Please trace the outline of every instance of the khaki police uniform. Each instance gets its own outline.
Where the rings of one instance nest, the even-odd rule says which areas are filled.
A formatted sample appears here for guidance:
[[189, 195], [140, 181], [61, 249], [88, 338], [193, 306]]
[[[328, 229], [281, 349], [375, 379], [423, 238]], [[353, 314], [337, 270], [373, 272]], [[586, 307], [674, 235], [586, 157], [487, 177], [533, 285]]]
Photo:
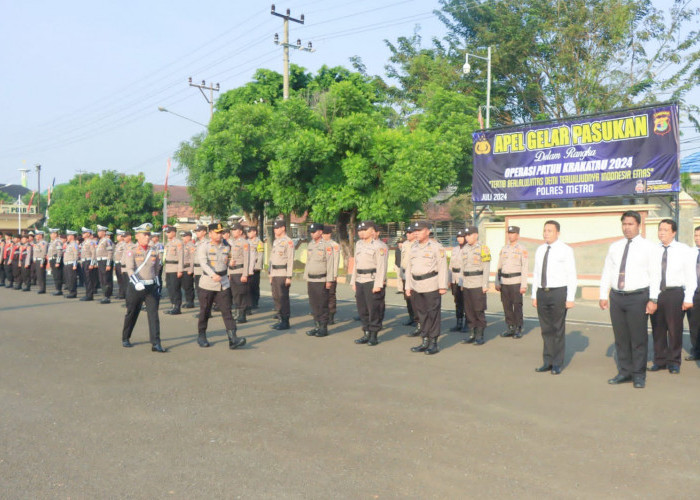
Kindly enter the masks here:
[[191, 240], [183, 245], [183, 273], [181, 283], [182, 289], [184, 290], [185, 300], [184, 308], [193, 308], [194, 306], [195, 293], [194, 282], [194, 270], [196, 246], [194, 242]]
[[118, 288], [117, 297], [119, 299], [124, 299], [126, 291], [126, 284], [123, 278], [123, 267], [122, 263], [125, 253], [126, 242], [123, 239], [114, 245], [114, 270], [116, 275]]
[[[356, 303], [364, 331], [369, 333], [370, 342], [376, 341], [377, 333], [381, 330], [385, 297], [385, 287], [388, 258], [386, 246], [377, 240], [370, 241], [360, 240], [355, 245], [355, 263], [351, 277], [351, 285], [355, 285], [355, 293]], [[374, 293], [375, 288], [380, 290]]]
[[48, 251], [48, 244], [43, 238], [39, 241], [35, 241], [32, 246], [33, 255], [32, 260], [33, 261], [32, 266], [34, 267], [37, 279], [38, 293], [42, 294], [46, 292], [46, 259]]
[[251, 255], [252, 272], [249, 278], [249, 285], [251, 305], [252, 308], [258, 308], [260, 296], [260, 279], [261, 273], [264, 263], [264, 245], [261, 239], [257, 235], [253, 238], [248, 238]]
[[508, 329], [504, 336], [510, 336], [522, 331], [523, 323], [523, 295], [520, 291], [527, 288], [528, 253], [524, 246], [517, 242], [513, 244], [507, 244], [500, 250], [495, 283], [496, 287], [500, 289], [502, 303], [504, 308], [505, 320]]
[[77, 286], [79, 263], [80, 248], [77, 240], [65, 241], [63, 249], [63, 272], [67, 294], [66, 298], [75, 298], [77, 295]]
[[96, 255], [96, 244], [92, 237], [85, 238], [80, 247], [80, 263], [83, 274], [85, 289], [85, 296], [80, 300], [85, 301], [92, 301], [96, 289], [98, 278]]
[[[251, 304], [248, 278], [251, 273], [251, 260], [250, 243], [243, 235], [241, 237], [231, 240], [231, 252], [228, 267], [229, 279], [230, 277], [233, 303], [237, 309], [237, 320], [240, 322], [246, 322], [246, 310]], [[246, 282], [242, 281], [245, 276]]]
[[271, 289], [276, 311], [277, 311], [282, 321], [288, 321], [290, 316], [289, 286], [286, 285], [286, 279], [291, 279], [293, 275], [294, 251], [294, 242], [286, 235], [274, 240], [271, 251], [269, 270], [269, 274], [271, 278]]
[[307, 282], [307, 288], [311, 310], [317, 327], [306, 334], [322, 337], [327, 335], [327, 327], [329, 320], [329, 287], [335, 277], [335, 259], [332, 245], [321, 237], [316, 241], [310, 240], [307, 247], [307, 260], [304, 273], [304, 278]]
[[483, 343], [484, 330], [487, 325], [485, 315], [485, 311], [487, 307], [487, 296], [483, 290], [488, 288], [490, 271], [491, 255], [488, 247], [477, 242], [475, 245], [466, 244], [461, 250], [462, 287], [464, 307], [467, 320], [473, 329], [469, 340]]
[[[180, 314], [182, 302], [182, 274], [184, 271], [184, 246], [182, 241], [178, 238], [168, 239], [164, 247], [164, 265], [165, 279], [169, 297], [172, 307], [167, 313], [170, 314]], [[180, 272], [180, 277], [177, 276]]]
[[54, 283], [55, 289], [54, 295], [63, 295], [63, 283], [64, 279], [63, 272], [63, 253], [64, 243], [58, 235], [49, 243], [47, 254], [48, 263]]
[[[406, 274], [405, 270], [408, 263], [411, 245], [413, 242], [407, 240], [403, 242], [401, 249], [400, 266], [400, 277], [402, 281], [403, 294], [407, 309], [409, 319], [406, 323], [407, 326], [411, 325], [417, 322], [417, 316], [414, 311], [411, 297], [406, 294]], [[414, 335], [420, 334], [420, 326], [419, 324]]]
[[113, 277], [114, 255], [114, 244], [108, 235], [100, 239], [95, 248], [95, 259], [97, 263], [97, 272], [100, 285], [103, 291], [104, 297], [102, 303], [108, 303], [113, 293]]
[[450, 260], [450, 286], [455, 305], [455, 313], [457, 321], [457, 326], [451, 331], [460, 331], [464, 326], [465, 321], [464, 304], [464, 300], [462, 292], [462, 285], [463, 279], [461, 267], [462, 265], [461, 251], [463, 246], [457, 245], [452, 248]]

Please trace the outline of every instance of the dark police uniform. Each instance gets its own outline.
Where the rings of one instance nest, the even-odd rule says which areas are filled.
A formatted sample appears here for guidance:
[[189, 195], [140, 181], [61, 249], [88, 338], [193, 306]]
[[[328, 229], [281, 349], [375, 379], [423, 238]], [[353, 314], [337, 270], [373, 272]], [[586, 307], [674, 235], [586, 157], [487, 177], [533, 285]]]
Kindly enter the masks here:
[[92, 237], [92, 230], [83, 227], [81, 230], [83, 234], [90, 234], [83, 241], [80, 247], [80, 262], [83, 273], [85, 285], [85, 296], [79, 300], [83, 301], [92, 301], [96, 288], [98, 278], [97, 269], [97, 264], [95, 251], [96, 245]]
[[[328, 324], [335, 324], [335, 315], [337, 311], [337, 280], [340, 261], [341, 249], [339, 244], [332, 239], [328, 239], [326, 243], [330, 244], [333, 250], [334, 261], [333, 270], [333, 277], [330, 283], [330, 287], [328, 290], [328, 297], [329, 319]], [[332, 235], [332, 228], [329, 226], [325, 226], [323, 232], [324, 235]]]
[[124, 299], [126, 291], [126, 282], [124, 282], [122, 261], [125, 251], [126, 244], [123, 238], [125, 232], [118, 228], [116, 231], [117, 236], [122, 236], [122, 239], [114, 244], [114, 252], [113, 256], [114, 260], [114, 271], [116, 276], [118, 289], [117, 294], [117, 299]]

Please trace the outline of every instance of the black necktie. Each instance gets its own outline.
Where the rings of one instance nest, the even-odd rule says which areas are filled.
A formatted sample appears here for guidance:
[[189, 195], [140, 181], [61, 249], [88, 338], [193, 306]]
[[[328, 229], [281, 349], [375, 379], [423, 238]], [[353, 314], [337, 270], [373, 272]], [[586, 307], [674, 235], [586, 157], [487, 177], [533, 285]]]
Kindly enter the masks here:
[[627, 243], [624, 250], [622, 259], [619, 271], [617, 289], [621, 291], [624, 290], [625, 284], [625, 277], [626, 263], [630, 244], [632, 240], [628, 239]]
[[546, 288], [547, 286], [547, 272], [548, 258], [551, 246], [548, 245], [547, 248], [546, 252], [544, 256], [542, 267], [541, 286], [541, 288]]
[[666, 278], [667, 264], [668, 250], [668, 246], [664, 246], [664, 252], [662, 258], [661, 271], [662, 273], [660, 289], [663, 291], [666, 289]]

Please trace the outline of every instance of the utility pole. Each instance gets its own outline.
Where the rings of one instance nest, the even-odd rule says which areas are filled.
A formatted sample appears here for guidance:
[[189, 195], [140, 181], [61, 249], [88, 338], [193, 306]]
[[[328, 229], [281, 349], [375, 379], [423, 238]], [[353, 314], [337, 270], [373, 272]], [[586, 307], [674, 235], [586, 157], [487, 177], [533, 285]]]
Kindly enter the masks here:
[[35, 166], [37, 174], [37, 192], [38, 196], [37, 201], [37, 213], [39, 214], [41, 213], [40, 206], [41, 199], [40, 180], [41, 165], [40, 164], [36, 164]]
[[76, 174], [77, 172], [79, 175], [79, 185], [82, 186], [82, 175], [85, 173], [87, 173], [87, 171], [85, 171], [81, 169], [82, 170], [76, 170]]
[[[204, 97], [206, 101], [210, 104], [210, 120], [213, 115], [214, 109], [214, 92], [220, 92], [220, 86], [218, 82], [215, 88], [213, 84], [208, 85], [207, 87], [204, 79], [201, 84], [196, 84], [192, 83], [192, 77], [189, 77], [188, 81], [190, 86], [198, 88]], [[209, 96], [203, 91], [205, 90], [209, 90]]]
[[298, 39], [296, 45], [289, 43], [289, 22], [290, 20], [304, 25], [304, 15], [302, 14], [299, 19], [292, 18], [290, 14], [290, 9], [286, 9], [286, 14], [280, 14], [275, 11], [275, 5], [272, 3], [271, 10], [271, 15], [283, 18], [283, 39], [280, 44], [278, 34], [275, 34], [274, 39], [274, 44], [283, 46], [283, 99], [286, 100], [289, 98], [289, 49], [290, 47], [298, 50], [312, 52], [316, 50], [312, 48], [312, 44], [310, 41], [307, 47], [301, 47], [301, 39]]

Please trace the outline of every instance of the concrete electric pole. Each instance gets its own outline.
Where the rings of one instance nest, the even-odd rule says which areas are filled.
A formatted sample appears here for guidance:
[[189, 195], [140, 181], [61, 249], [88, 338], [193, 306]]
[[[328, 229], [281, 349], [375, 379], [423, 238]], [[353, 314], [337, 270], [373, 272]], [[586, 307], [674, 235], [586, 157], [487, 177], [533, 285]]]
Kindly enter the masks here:
[[290, 14], [290, 9], [286, 9], [286, 14], [280, 14], [275, 11], [275, 5], [272, 3], [271, 10], [271, 14], [275, 16], [283, 18], [284, 22], [283, 27], [283, 39], [280, 44], [278, 33], [274, 35], [274, 43], [283, 47], [283, 97], [286, 101], [289, 97], [289, 47], [299, 50], [311, 52], [316, 50], [312, 48], [312, 44], [310, 41], [307, 47], [301, 47], [301, 39], [298, 39], [296, 45], [289, 43], [289, 22], [290, 20], [304, 25], [304, 15], [302, 14], [299, 19], [292, 18]]
[[[192, 83], [192, 77], [189, 77], [188, 81], [190, 86], [198, 88], [204, 97], [206, 101], [210, 104], [210, 120], [213, 116], [214, 108], [214, 92], [220, 92], [220, 86], [218, 82], [215, 87], [211, 83], [208, 87], [203, 79], [201, 84], [196, 84]], [[209, 90], [209, 96], [207, 96], [204, 90]]]

